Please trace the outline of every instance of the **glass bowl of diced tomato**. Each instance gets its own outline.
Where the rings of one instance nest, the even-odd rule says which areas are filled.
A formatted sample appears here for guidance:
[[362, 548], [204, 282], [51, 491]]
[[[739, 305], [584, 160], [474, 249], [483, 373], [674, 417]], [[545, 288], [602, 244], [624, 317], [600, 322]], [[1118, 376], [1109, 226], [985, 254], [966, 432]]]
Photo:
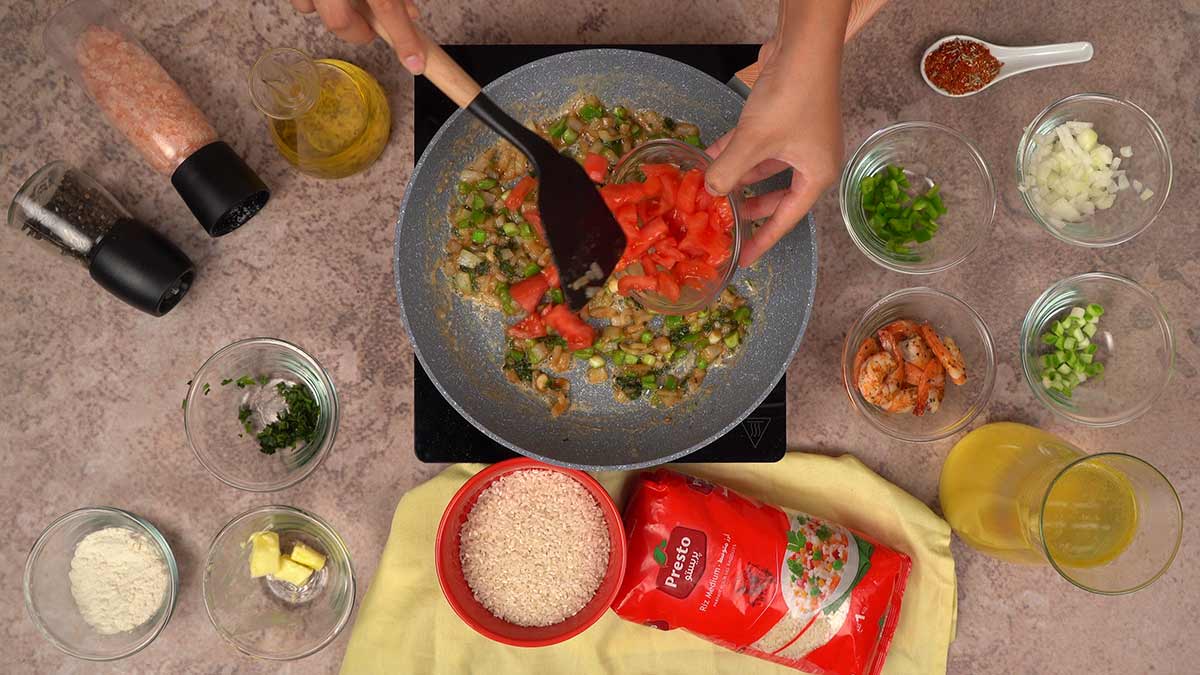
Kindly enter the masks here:
[[622, 296], [633, 297], [647, 309], [664, 314], [680, 315], [707, 309], [734, 277], [742, 242], [750, 236], [749, 226], [739, 215], [742, 203], [740, 192], [716, 198], [705, 190], [704, 172], [712, 159], [698, 148], [670, 138], [649, 141], [626, 154], [614, 168], [610, 182], [599, 189], [629, 241], [609, 287]]

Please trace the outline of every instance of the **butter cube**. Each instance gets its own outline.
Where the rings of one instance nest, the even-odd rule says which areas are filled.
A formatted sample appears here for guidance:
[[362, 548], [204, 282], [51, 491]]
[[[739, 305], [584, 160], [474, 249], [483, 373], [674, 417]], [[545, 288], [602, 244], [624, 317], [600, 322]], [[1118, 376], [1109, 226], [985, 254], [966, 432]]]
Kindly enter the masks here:
[[276, 574], [280, 567], [280, 547], [278, 533], [265, 531], [253, 534], [251, 538], [252, 548], [250, 558], [250, 576], [254, 578]]
[[326, 561], [326, 556], [303, 543], [297, 542], [294, 546], [290, 555], [291, 560], [310, 568], [315, 571], [323, 568]]
[[313, 570], [292, 560], [289, 556], [283, 555], [279, 561], [279, 569], [273, 576], [274, 578], [288, 582], [296, 586], [303, 586], [313, 573]]

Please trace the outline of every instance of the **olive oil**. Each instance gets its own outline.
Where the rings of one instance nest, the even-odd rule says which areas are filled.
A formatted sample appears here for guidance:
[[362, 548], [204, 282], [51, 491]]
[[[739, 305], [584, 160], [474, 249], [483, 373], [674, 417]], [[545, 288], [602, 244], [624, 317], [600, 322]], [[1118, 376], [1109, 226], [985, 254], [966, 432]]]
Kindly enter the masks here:
[[320, 178], [342, 178], [362, 171], [378, 158], [387, 142], [391, 123], [390, 109], [383, 89], [371, 75], [356, 65], [337, 59], [311, 59], [295, 49], [272, 49], [261, 57], [251, 73], [251, 91], [257, 106], [267, 116], [272, 139], [284, 158], [303, 172]]

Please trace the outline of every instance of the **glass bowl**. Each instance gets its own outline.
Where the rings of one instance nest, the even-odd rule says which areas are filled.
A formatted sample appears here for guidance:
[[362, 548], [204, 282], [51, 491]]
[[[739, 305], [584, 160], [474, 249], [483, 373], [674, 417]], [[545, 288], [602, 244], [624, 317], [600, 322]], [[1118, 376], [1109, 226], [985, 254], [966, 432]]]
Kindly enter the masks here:
[[[905, 441], [926, 442], [945, 438], [964, 428], [985, 408], [992, 394], [995, 377], [995, 358], [992, 337], [981, 316], [960, 299], [938, 290], [922, 287], [914, 287], [893, 292], [872, 305], [848, 333], [843, 350], [843, 382], [853, 406], [875, 427], [889, 436]], [[940, 336], [953, 338], [961, 351], [966, 369], [967, 381], [962, 385], [955, 385], [947, 378], [944, 397], [938, 410], [919, 416], [908, 413], [889, 413], [865, 400], [854, 382], [854, 360], [860, 344], [886, 324], [899, 319], [909, 319], [920, 323], [928, 321]]]
[[[661, 314], [682, 315], [707, 309], [731, 282], [738, 268], [738, 261], [742, 244], [751, 237], [750, 224], [742, 218], [744, 199], [740, 190], [735, 190], [728, 195], [732, 209], [734, 222], [730, 233], [733, 241], [730, 257], [717, 270], [716, 278], [708, 281], [701, 290], [682, 285], [680, 297], [677, 301], [671, 301], [657, 293], [635, 291], [633, 295], [644, 307]], [[667, 163], [677, 165], [683, 173], [695, 167], [705, 171], [713, 159], [697, 147], [672, 139], [655, 139], [642, 144], [625, 155], [614, 168], [609, 182], [615, 184], [644, 180], [639, 168], [646, 163]], [[643, 274], [642, 265], [638, 261], [628, 268], [632, 273]], [[619, 278], [628, 272], [621, 271], [614, 275]]]
[[[23, 580], [25, 604], [29, 614], [41, 634], [57, 648], [74, 657], [95, 661], [110, 661], [130, 656], [150, 644], [166, 626], [174, 610], [179, 586], [179, 572], [172, 550], [160, 531], [151, 523], [129, 512], [109, 507], [91, 507], [72, 511], [53, 521], [36, 540], [26, 561]], [[73, 597], [69, 575], [76, 545], [86, 536], [96, 531], [113, 527], [124, 528], [152, 543], [160, 555], [170, 580], [159, 607], [149, 619], [132, 630], [113, 634], [101, 634], [84, 620]]]
[[1100, 142], [1111, 147], [1116, 154], [1122, 146], [1130, 146], [1134, 155], [1122, 159], [1119, 169], [1128, 171], [1127, 179], [1135, 179], [1154, 192], [1153, 197], [1143, 202], [1132, 187], [1118, 193], [1114, 205], [1107, 210], [1100, 210], [1082, 222], [1056, 225], [1034, 205], [1028, 191], [1021, 190], [1022, 200], [1034, 219], [1053, 236], [1064, 242], [1085, 247], [1108, 247], [1130, 240], [1150, 226], [1164, 206], [1172, 183], [1172, 162], [1167, 142], [1159, 126], [1143, 109], [1129, 101], [1105, 94], [1083, 93], [1067, 97], [1048, 106], [1027, 127], [1017, 148], [1016, 165], [1018, 186], [1025, 183], [1037, 144], [1063, 122], [1075, 120], [1093, 123]]
[[[338, 397], [330, 377], [315, 359], [293, 344], [274, 338], [252, 338], [233, 343], [221, 349], [207, 360], [192, 379], [186, 401], [184, 419], [187, 438], [197, 458], [214, 476], [231, 486], [248, 491], [265, 492], [286, 488], [302, 480], [315, 470], [332, 448], [337, 432], [339, 417]], [[306, 385], [320, 409], [314, 435], [310, 441], [268, 454], [261, 452], [256, 436], [266, 422], [273, 420], [286, 405], [275, 387], [280, 382]], [[243, 423], [246, 409], [252, 411]]]
[[[1113, 427], [1132, 420], [1147, 412], [1166, 388], [1171, 376], [1175, 353], [1172, 331], [1163, 308], [1154, 295], [1132, 280], [1112, 273], [1092, 272], [1069, 277], [1051, 286], [1033, 304], [1026, 314], [1021, 329], [1021, 362], [1025, 378], [1036, 398], [1056, 413], [1080, 424], [1096, 427]], [[1104, 364], [1104, 372], [1075, 387], [1070, 398], [1045, 388], [1042, 381], [1043, 355], [1054, 350], [1040, 338], [1055, 321], [1064, 317], [1073, 306], [1086, 306], [1093, 303], [1101, 305], [1104, 310], [1091, 341], [1099, 347], [1094, 356], [1095, 361]]]
[[[846, 163], [839, 184], [839, 203], [844, 222], [852, 240], [867, 257], [887, 269], [908, 274], [931, 274], [951, 268], [966, 259], [984, 240], [991, 228], [996, 208], [995, 186], [986, 164], [974, 144], [958, 131], [932, 122], [901, 122], [879, 130], [866, 139]], [[889, 249], [883, 239], [873, 230], [863, 209], [860, 188], [861, 181], [882, 171], [889, 164], [900, 165], [911, 186], [909, 194], [923, 194], [936, 183], [948, 212], [938, 219], [939, 230], [928, 242], [911, 244], [909, 254], [899, 254]]]
[[[626, 562], [626, 540], [620, 511], [611, 496], [594, 478], [583, 472], [547, 464], [526, 458], [516, 458], [485, 467], [460, 487], [445, 509], [438, 527], [435, 549], [435, 564], [440, 586], [447, 601], [458, 616], [475, 631], [497, 642], [520, 647], [540, 647], [562, 642], [582, 632], [599, 620], [613, 603], [622, 583]], [[460, 532], [480, 494], [497, 480], [509, 474], [530, 469], [553, 471], [574, 479], [590, 493], [604, 513], [610, 541], [610, 555], [604, 578], [590, 601], [574, 615], [554, 625], [540, 627], [516, 625], [494, 615], [477, 600], [464, 576], [460, 554]]]
[[[311, 655], [329, 644], [348, 623], [354, 605], [355, 579], [347, 547], [339, 535], [322, 519], [297, 509], [285, 506], [264, 506], [236, 516], [216, 535], [208, 551], [203, 580], [204, 604], [210, 619], [217, 633], [241, 652], [254, 657], [273, 660], [292, 660]], [[279, 534], [281, 552], [288, 553], [295, 542], [302, 542], [326, 556], [326, 564], [300, 586], [268, 576], [251, 578], [249, 564], [251, 535], [266, 529]]]

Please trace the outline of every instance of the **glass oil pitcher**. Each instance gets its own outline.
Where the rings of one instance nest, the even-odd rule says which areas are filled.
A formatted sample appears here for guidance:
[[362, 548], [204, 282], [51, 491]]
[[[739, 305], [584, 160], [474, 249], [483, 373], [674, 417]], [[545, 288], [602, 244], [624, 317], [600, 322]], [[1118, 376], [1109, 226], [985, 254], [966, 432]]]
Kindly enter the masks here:
[[1096, 593], [1114, 595], [1141, 589], [1165, 573], [1179, 549], [1182, 531], [1181, 500], [1165, 476], [1145, 461], [1124, 453], [1090, 454], [1047, 432], [1021, 424], [1004, 422], [984, 425], [967, 434], [953, 447], [942, 468], [939, 500], [948, 523], [965, 542], [980, 551], [1009, 562], [1050, 565], [1075, 585]]
[[285, 158], [304, 173], [321, 178], [342, 178], [362, 171], [378, 158], [387, 142], [390, 131], [391, 115], [385, 93], [377, 81], [366, 71], [350, 63], [334, 59], [313, 59], [297, 49], [275, 48], [264, 53], [253, 66], [249, 79], [250, 91], [255, 105], [266, 116], [273, 141]]

